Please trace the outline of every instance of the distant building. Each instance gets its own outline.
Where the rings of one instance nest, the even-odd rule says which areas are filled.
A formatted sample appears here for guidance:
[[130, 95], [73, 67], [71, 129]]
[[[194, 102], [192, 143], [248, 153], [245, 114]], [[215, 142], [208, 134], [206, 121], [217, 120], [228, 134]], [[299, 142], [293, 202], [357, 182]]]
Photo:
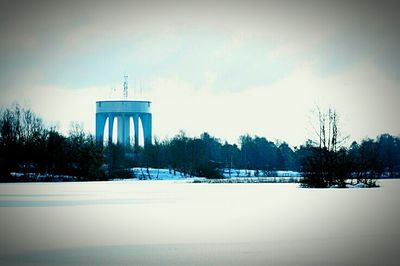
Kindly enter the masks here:
[[[104, 141], [104, 132], [107, 119], [108, 119], [108, 139], [111, 143], [113, 134], [114, 118], [117, 117], [117, 143], [127, 145], [129, 144], [139, 145], [139, 118], [142, 124], [143, 132], [144, 144], [152, 144], [152, 115], [150, 107], [151, 103], [150, 101], [129, 100], [109, 100], [105, 101], [96, 101], [96, 141], [103, 143]], [[130, 143], [132, 136], [130, 136], [130, 118], [133, 117], [134, 137], [133, 143]]]

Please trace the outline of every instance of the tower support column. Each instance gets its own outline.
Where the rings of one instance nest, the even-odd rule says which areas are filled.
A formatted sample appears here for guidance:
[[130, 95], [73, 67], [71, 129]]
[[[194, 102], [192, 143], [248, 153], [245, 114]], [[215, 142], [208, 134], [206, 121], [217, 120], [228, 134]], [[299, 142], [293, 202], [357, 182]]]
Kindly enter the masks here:
[[96, 130], [96, 141], [102, 144], [103, 144], [104, 140], [104, 131], [106, 120], [106, 115], [99, 113], [97, 113], [96, 116], [96, 126], [95, 124]]
[[151, 144], [152, 142], [152, 115], [150, 114], [142, 114], [141, 113], [140, 118], [142, 122], [144, 142], [145, 145]]
[[139, 146], [139, 125], [138, 127], [139, 120], [139, 116], [140, 115], [136, 114], [133, 116], [134, 128], [134, 144], [135, 146]]
[[112, 143], [113, 132], [114, 122], [114, 114], [111, 113], [108, 115], [109, 121], [108, 139], [109, 137], [108, 142], [111, 143]]
[[125, 115], [124, 120], [124, 145], [126, 145], [130, 144], [130, 115]]

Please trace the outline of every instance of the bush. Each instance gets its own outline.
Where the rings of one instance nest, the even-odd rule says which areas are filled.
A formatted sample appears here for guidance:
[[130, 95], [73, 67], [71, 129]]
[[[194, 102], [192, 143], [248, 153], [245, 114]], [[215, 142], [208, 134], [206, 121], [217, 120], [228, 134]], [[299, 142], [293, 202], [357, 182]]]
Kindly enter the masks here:
[[224, 178], [224, 177], [218, 168], [217, 168], [211, 163], [204, 163], [195, 168], [194, 171], [193, 175], [195, 176], [208, 178], [209, 179], [220, 179]]

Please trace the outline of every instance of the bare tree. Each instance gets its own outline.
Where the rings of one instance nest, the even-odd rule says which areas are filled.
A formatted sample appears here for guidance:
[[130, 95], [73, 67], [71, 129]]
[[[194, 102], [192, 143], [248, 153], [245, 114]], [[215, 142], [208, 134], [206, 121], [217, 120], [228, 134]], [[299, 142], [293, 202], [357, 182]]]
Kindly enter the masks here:
[[308, 177], [305, 182], [309, 182], [308, 186], [315, 187], [328, 187], [334, 184], [344, 188], [346, 179], [349, 178], [351, 173], [347, 170], [346, 157], [345, 158], [346, 152], [343, 146], [348, 137], [341, 134], [339, 120], [339, 116], [336, 110], [332, 108], [328, 108], [327, 110], [323, 110], [318, 106], [314, 111], [314, 123], [312, 124], [316, 139], [314, 142], [313, 152], [306, 158], [307, 162], [305, 162]]
[[[312, 126], [316, 138], [315, 142], [321, 150], [325, 150], [335, 152], [339, 150], [345, 143], [349, 137], [342, 135], [340, 127], [340, 121], [339, 116], [336, 110], [330, 107], [326, 110], [322, 110], [318, 105], [313, 112], [314, 116]], [[317, 122], [315, 125], [315, 120]]]

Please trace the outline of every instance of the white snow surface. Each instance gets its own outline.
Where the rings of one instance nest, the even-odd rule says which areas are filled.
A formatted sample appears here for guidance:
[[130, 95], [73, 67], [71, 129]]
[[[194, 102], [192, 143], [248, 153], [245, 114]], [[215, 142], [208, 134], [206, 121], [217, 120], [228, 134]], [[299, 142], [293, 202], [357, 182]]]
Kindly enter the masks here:
[[196, 184], [171, 180], [156, 181], [134, 181], [0, 184], [0, 265], [209, 265], [397, 265], [400, 258], [400, 207], [399, 202], [400, 180], [381, 180], [381, 188], [345, 189], [300, 189], [297, 184]]
[[161, 169], [155, 168], [142, 168], [136, 167], [138, 168], [133, 168], [131, 169], [137, 178], [147, 180], [145, 179], [158, 180], [187, 180], [188, 178], [189, 177], [183, 175], [183, 173], [176, 171], [174, 172], [173, 170], [165, 169], [159, 168]]
[[[174, 171], [169, 169], [145, 168], [135, 167], [137, 168], [130, 168], [138, 179], [147, 180], [178, 180], [198, 178], [203, 178], [201, 177], [189, 177], [178, 171]], [[229, 174], [229, 169], [223, 169], [223, 176], [227, 178], [236, 178], [241, 177], [245, 178], [250, 177], [248, 178], [256, 177], [257, 175], [255, 170], [239, 169], [231, 169]], [[301, 173], [293, 171], [273, 171], [265, 173], [259, 170], [258, 177], [270, 176], [269, 177], [289, 178], [293, 178], [297, 179], [301, 178]]]
[[[262, 177], [263, 176], [286, 177], [292, 177], [294, 178], [301, 177], [301, 173], [294, 171], [287, 171], [279, 170], [277, 171], [258, 171], [258, 175], [258, 176]], [[257, 174], [256, 175], [256, 170], [249, 169], [251, 170], [243, 169], [231, 169], [231, 172], [229, 176], [229, 169], [224, 169], [223, 173], [225, 177], [255, 177]]]

